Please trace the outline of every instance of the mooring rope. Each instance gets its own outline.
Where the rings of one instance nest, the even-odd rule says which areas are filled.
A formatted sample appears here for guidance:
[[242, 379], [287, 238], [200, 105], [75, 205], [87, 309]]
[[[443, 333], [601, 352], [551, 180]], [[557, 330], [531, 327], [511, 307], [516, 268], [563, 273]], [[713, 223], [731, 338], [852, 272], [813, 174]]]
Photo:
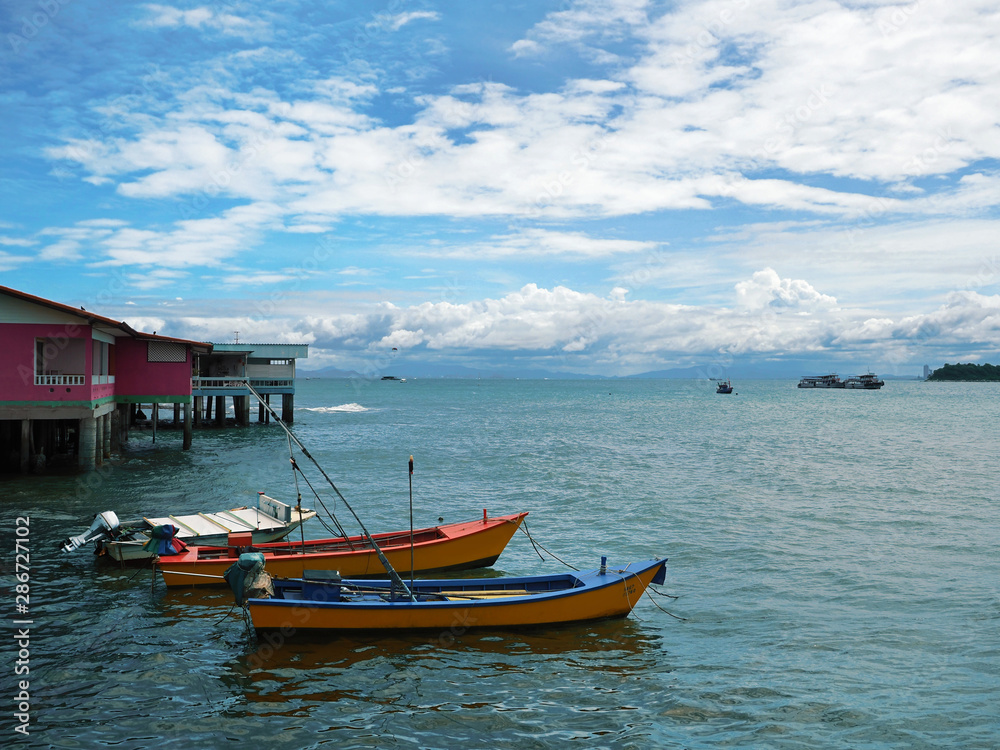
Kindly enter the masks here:
[[579, 569], [564, 561], [535, 540], [527, 528], [527, 524], [526, 519], [522, 521], [520, 528], [528, 537], [540, 559], [544, 561], [545, 559], [538, 550], [539, 547], [557, 560], [576, 572], [580, 570]]
[[[678, 620], [686, 621], [686, 618], [675, 615], [665, 609], [658, 604], [650, 596], [649, 600], [654, 606], [670, 616]], [[623, 573], [628, 573], [635, 577], [642, 583], [637, 574], [633, 571], [623, 570], [625, 571], [610, 571], [622, 575], [623, 580], [625, 580]], [[650, 591], [652, 584], [646, 587], [643, 593]], [[626, 586], [626, 596], [631, 606], [630, 598], [628, 595], [628, 591]], [[643, 619], [634, 612], [634, 606], [633, 608], [633, 615], [639, 619]], [[658, 594], [663, 592], [654, 592]], [[638, 599], [636, 603], [638, 605]]]

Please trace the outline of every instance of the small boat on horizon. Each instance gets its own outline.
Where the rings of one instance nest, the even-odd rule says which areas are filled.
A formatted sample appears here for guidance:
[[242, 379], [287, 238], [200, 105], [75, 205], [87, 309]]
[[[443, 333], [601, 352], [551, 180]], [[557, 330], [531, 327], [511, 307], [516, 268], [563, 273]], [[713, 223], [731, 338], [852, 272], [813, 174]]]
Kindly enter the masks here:
[[269, 570], [275, 575], [283, 577], [302, 577], [307, 570], [334, 570], [347, 577], [368, 577], [385, 575], [386, 570], [380, 559], [380, 551], [397, 572], [411, 573], [411, 554], [413, 572], [423, 574], [441, 571], [488, 567], [496, 561], [521, 524], [527, 512], [488, 518], [485, 509], [482, 519], [441, 525], [433, 527], [373, 534], [371, 538], [378, 547], [377, 551], [365, 535], [250, 545], [240, 539], [233, 539], [227, 546], [199, 547], [193, 546], [175, 555], [161, 555], [156, 563], [168, 587], [226, 585], [223, 575], [241, 554], [250, 551], [263, 553]]
[[[664, 584], [666, 558], [615, 568], [604, 563], [597, 569], [562, 574], [512, 577], [416, 580], [409, 584], [409, 592], [394, 585], [390, 580], [360, 581], [309, 572], [300, 579], [269, 579], [263, 561], [245, 556], [226, 573], [238, 603], [246, 606], [255, 631], [279, 630], [289, 636], [301, 631], [404, 631], [500, 628], [512, 628], [559, 625], [628, 616], [650, 584]], [[250, 598], [244, 597], [249, 582]]]

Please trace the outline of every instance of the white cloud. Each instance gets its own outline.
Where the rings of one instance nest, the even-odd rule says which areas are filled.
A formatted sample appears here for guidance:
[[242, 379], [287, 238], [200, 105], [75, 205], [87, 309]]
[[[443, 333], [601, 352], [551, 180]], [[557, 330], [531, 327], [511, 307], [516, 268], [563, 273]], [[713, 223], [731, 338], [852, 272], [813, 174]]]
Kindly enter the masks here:
[[738, 305], [752, 311], [767, 309], [792, 312], [813, 310], [818, 308], [835, 309], [838, 301], [833, 297], [819, 293], [805, 280], [783, 279], [771, 268], [766, 268], [753, 274], [750, 280], [737, 283], [735, 287]]
[[0, 245], [18, 247], [29, 247], [35, 244], [32, 240], [24, 238], [19, 238], [0, 236]]
[[177, 28], [184, 27], [201, 30], [212, 30], [223, 34], [251, 38], [265, 36], [268, 28], [266, 24], [257, 19], [252, 20], [229, 13], [223, 13], [209, 7], [198, 7], [185, 10], [158, 4], [148, 4], [144, 6], [149, 12], [149, 17], [135, 23], [137, 27], [153, 29], [160, 28]]
[[533, 40], [521, 39], [512, 44], [510, 49], [516, 57], [530, 56], [539, 54], [543, 49], [541, 45]]
[[564, 231], [530, 228], [511, 234], [493, 236], [485, 241], [455, 246], [429, 245], [413, 250], [414, 254], [431, 257], [477, 259], [520, 258], [536, 260], [548, 257], [602, 258], [620, 254], [633, 254], [654, 250], [658, 245], [653, 242], [599, 238], [593, 237], [584, 232]]
[[439, 20], [440, 16], [437, 12], [421, 11], [413, 11], [389, 16], [387, 20], [387, 24], [394, 32], [405, 25], [417, 20], [429, 20], [434, 21]]

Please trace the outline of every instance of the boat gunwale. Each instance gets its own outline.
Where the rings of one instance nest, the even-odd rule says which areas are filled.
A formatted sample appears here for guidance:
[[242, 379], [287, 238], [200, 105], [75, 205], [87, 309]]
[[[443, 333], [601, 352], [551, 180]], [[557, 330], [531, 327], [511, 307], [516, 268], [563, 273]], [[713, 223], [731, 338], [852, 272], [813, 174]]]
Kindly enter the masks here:
[[[579, 572], [536, 576], [508, 577], [492, 579], [513, 585], [519, 582], [542, 582], [566, 580], [575, 580], [578, 584], [563, 589], [531, 592], [526, 594], [486, 599], [457, 599], [413, 602], [407, 599], [358, 601], [326, 601], [309, 599], [251, 598], [246, 601], [248, 607], [263, 607], [318, 609], [345, 609], [382, 610], [392, 607], [413, 607], [435, 609], [504, 606], [551, 600], [595, 592], [627, 582], [631, 577], [637, 577], [658, 566], [664, 568], [669, 558], [659, 558], [641, 563], [633, 562], [620, 569], [607, 568], [605, 575], [613, 574], [618, 577], [606, 581], [584, 580], [602, 575], [598, 568]], [[345, 579], [338, 584], [300, 579], [280, 579], [332, 586], [349, 586], [356, 581], [363, 588], [379, 588], [388, 592], [390, 588], [390, 582], [384, 579], [366, 580]], [[457, 596], [464, 582], [490, 579], [430, 579], [425, 582], [443, 588], [453, 585]], [[421, 580], [416, 580], [413, 593], [421, 595]], [[475, 595], [475, 590], [471, 589], [461, 593]], [[628, 569], [634, 565], [642, 566], [635, 570]], [[439, 592], [426, 591], [431, 594]]]
[[[352, 536], [313, 540], [305, 540], [305, 544], [287, 539], [281, 541], [253, 544], [251, 550], [264, 553], [267, 559], [297, 559], [306, 554], [316, 559], [327, 556], [357, 555], [363, 553], [376, 553], [363, 535]], [[449, 524], [414, 529], [414, 534], [427, 535], [436, 531], [436, 536], [413, 542], [413, 548], [418, 549], [468, 537], [493, 529], [505, 523], [512, 523], [519, 527], [528, 511], [518, 513]], [[228, 554], [231, 547], [227, 546], [188, 544], [188, 551], [161, 559], [160, 566], [175, 564], [181, 565], [218, 563], [233, 560]], [[371, 535], [376, 542], [399, 539], [399, 543], [378, 546], [384, 551], [410, 547], [409, 531], [394, 531]], [[310, 551], [325, 544], [341, 545], [339, 549]], [[457, 533], [459, 528], [474, 527], [464, 533]], [[349, 545], [353, 542], [361, 545], [354, 548]]]

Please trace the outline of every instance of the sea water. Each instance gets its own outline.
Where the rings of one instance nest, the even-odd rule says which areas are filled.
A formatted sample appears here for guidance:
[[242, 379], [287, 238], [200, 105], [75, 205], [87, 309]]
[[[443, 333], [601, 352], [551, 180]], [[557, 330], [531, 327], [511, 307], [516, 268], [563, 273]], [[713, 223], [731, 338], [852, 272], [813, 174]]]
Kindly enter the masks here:
[[[127, 451], [92, 473], [0, 478], [3, 602], [11, 620], [31, 617], [29, 675], [16, 675], [19, 645], [8, 636], [2, 647], [3, 746], [22, 741], [17, 714], [19, 679], [29, 681], [29, 743], [37, 747], [334, 748], [994, 748], [1000, 745], [1000, 585], [997, 436], [1000, 386], [889, 381], [881, 391], [798, 390], [794, 381], [737, 381], [735, 395], [718, 395], [708, 380], [311, 380], [297, 382], [294, 430], [372, 532], [408, 528], [411, 497], [417, 527], [527, 510], [527, 535], [518, 532], [490, 573], [531, 574], [597, 566], [668, 556], [666, 596], [647, 596], [627, 619], [525, 631], [454, 631], [406, 636], [366, 634], [282, 640], [253, 639], [225, 590], [168, 590], [146, 569], [121, 569], [83, 549], [69, 555], [57, 551], [58, 541], [84, 530], [98, 511], [115, 510], [121, 518], [215, 510], [253, 502], [257, 492], [330, 510], [351, 530], [350, 514], [314, 466], [296, 451], [304, 477], [292, 476], [287, 438], [277, 425], [199, 429], [188, 452], [177, 431], [132, 432]], [[30, 549], [30, 612], [15, 613], [17, 540]], [[17, 531], [17, 518], [30, 519], [29, 534]], [[310, 521], [308, 537], [327, 534]]]

